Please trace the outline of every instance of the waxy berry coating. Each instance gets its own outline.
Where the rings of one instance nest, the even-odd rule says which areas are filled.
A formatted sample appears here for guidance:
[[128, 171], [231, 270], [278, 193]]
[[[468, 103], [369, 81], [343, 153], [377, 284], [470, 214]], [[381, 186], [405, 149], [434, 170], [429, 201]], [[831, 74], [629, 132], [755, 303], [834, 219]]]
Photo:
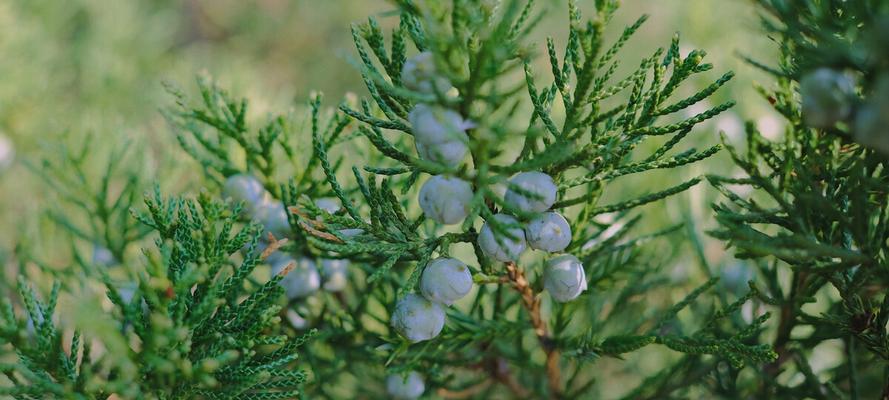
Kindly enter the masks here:
[[431, 339], [437, 336], [443, 328], [445, 319], [445, 312], [441, 305], [432, 302], [416, 294], [408, 294], [397, 303], [394, 311], [391, 317], [391, 324], [398, 333], [410, 341], [414, 343]]
[[465, 132], [469, 125], [457, 112], [438, 106], [433, 106], [422, 104], [418, 104], [409, 112], [408, 119], [411, 125], [415, 143], [419, 154], [424, 159], [444, 165], [450, 168], [457, 168], [468, 153], [468, 137]]
[[321, 284], [321, 278], [314, 261], [305, 257], [295, 260], [289, 256], [279, 258], [271, 265], [273, 274], [276, 275], [282, 272], [291, 262], [295, 265], [289, 272], [279, 283], [285, 290], [286, 295], [288, 299], [293, 299], [302, 298], [311, 295], [319, 289]]
[[420, 291], [425, 298], [433, 302], [443, 304], [448, 306], [467, 295], [472, 288], [473, 280], [468, 267], [462, 262], [456, 259], [450, 258], [439, 258], [429, 262], [423, 272], [420, 283]]
[[584, 268], [581, 262], [574, 255], [566, 254], [551, 259], [547, 261], [544, 271], [544, 289], [558, 302], [568, 302], [578, 297], [581, 293], [587, 289], [587, 285]]
[[446, 93], [452, 87], [450, 82], [447, 78], [440, 75], [437, 70], [433, 54], [427, 51], [417, 54], [406, 61], [402, 69], [401, 76], [402, 84], [409, 89], [426, 94]]
[[262, 237], [266, 237], [269, 232], [273, 234], [278, 239], [286, 237], [291, 234], [291, 230], [288, 219], [288, 214], [282, 202], [273, 200], [269, 200], [261, 203], [257, 208], [254, 214], [254, 218], [264, 226], [265, 230]]
[[256, 210], [266, 199], [267, 194], [261, 182], [253, 176], [246, 174], [237, 174], [227, 178], [224, 184], [223, 191], [223, 197], [227, 198], [231, 198], [233, 202], [243, 202], [245, 211], [249, 213], [255, 212]]
[[[505, 202], [511, 207], [526, 212], [542, 212], [548, 210], [555, 202], [557, 195], [557, 188], [552, 178], [548, 175], [541, 172], [525, 172], [515, 175], [511, 180], [504, 197]], [[515, 187], [521, 188], [521, 191], [516, 189]]]
[[419, 205], [428, 219], [444, 224], [455, 224], [463, 221], [470, 212], [473, 195], [472, 189], [469, 183], [458, 178], [438, 175], [429, 179], [422, 187], [419, 193]]
[[854, 79], [841, 71], [828, 68], [820, 68], [803, 76], [800, 81], [800, 94], [802, 102], [802, 114], [804, 122], [811, 127], [824, 129], [833, 127], [838, 122], [846, 119], [851, 115], [855, 90]]
[[[491, 221], [486, 221], [478, 235], [478, 245], [487, 256], [501, 262], [505, 262], [516, 261], [525, 250], [527, 246], [524, 231], [519, 227], [508, 227], [504, 230], [510, 234], [508, 236], [502, 233], [495, 233]], [[515, 225], [519, 223], [514, 217], [504, 214], [497, 214], [492, 217], [502, 225]]]
[[564, 217], [558, 213], [554, 212], [547, 212], [538, 215], [529, 221], [525, 229], [527, 241], [531, 248], [550, 252], [558, 252], [564, 250], [570, 243], [572, 239], [572, 234], [570, 225]]
[[421, 375], [414, 371], [410, 371], [406, 377], [399, 374], [391, 375], [387, 378], [386, 384], [387, 392], [394, 400], [413, 400], [419, 398], [425, 390], [425, 386], [424, 381]]
[[323, 285], [324, 290], [331, 292], [338, 292], [344, 290], [348, 284], [348, 269], [350, 265], [350, 261], [346, 259], [321, 259], [321, 274], [324, 282]]

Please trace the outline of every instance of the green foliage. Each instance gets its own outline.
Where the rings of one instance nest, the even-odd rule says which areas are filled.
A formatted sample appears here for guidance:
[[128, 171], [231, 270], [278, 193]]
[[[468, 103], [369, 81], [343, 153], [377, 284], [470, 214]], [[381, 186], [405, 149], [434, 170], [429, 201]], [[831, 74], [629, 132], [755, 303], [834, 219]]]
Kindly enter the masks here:
[[[778, 359], [760, 371], [758, 397], [767, 398], [875, 398], [889, 394], [889, 350], [888, 324], [889, 304], [886, 288], [889, 283], [889, 178], [886, 155], [853, 141], [855, 127], [851, 121], [840, 121], [834, 126], [817, 130], [804, 121], [797, 84], [805, 75], [822, 66], [850, 73], [856, 80], [861, 98], [851, 99], [858, 114], [866, 99], [885, 95], [875, 92], [877, 76], [886, 73], [885, 30], [889, 10], [883, 1], [836, 2], [828, 1], [761, 1], [765, 28], [778, 39], [783, 53], [776, 67], [764, 67], [776, 75], [777, 85], [760, 91], [788, 123], [783, 138], [770, 142], [749, 124], [746, 151], [728, 147], [733, 160], [748, 175], [742, 178], [707, 177], [728, 199], [714, 207], [721, 226], [711, 234], [735, 247], [739, 257], [757, 260], [764, 288], [761, 297], [780, 317], [773, 343]], [[824, 374], [814, 374], [809, 359], [820, 356], [817, 349], [835, 345], [839, 341], [844, 354]], [[732, 191], [740, 185], [758, 189], [754, 197], [742, 195]], [[786, 371], [794, 371], [804, 379], [788, 381]]]
[[[401, 12], [387, 51], [385, 36], [374, 18], [353, 28], [362, 74], [370, 96], [358, 107], [340, 106], [343, 113], [361, 122], [357, 129], [382, 158], [363, 168], [353, 167], [354, 192], [328, 165], [329, 149], [323, 133], [313, 129], [314, 147], [332, 191], [346, 207], [332, 214], [304, 204], [299, 213], [310, 245], [331, 256], [346, 256], [367, 260], [370, 275], [361, 294], [391, 311], [404, 294], [415, 291], [425, 266], [432, 258], [476, 256], [477, 266], [469, 265], [479, 289], [447, 311], [447, 324], [440, 337], [411, 345], [388, 327], [391, 314], [376, 312], [370, 317], [380, 323], [371, 336], [361, 336], [363, 347], [375, 349], [372, 356], [395, 373], [411, 370], [429, 371], [427, 385], [444, 395], [466, 393], [478, 396], [557, 397], [592, 397], [602, 388], [587, 366], [601, 355], [618, 355], [656, 343], [688, 355], [682, 362], [710, 367], [726, 361], [733, 368], [770, 361], [776, 356], [769, 348], [751, 341], [768, 316], [737, 328], [716, 322], [740, 309], [749, 296], [724, 308], [711, 309], [695, 300], [713, 285], [708, 284], [666, 313], [661, 324], [651, 325], [650, 303], [637, 301], [637, 296], [666, 288], [659, 270], [664, 261], [641, 245], [651, 239], [675, 232], [675, 228], [635, 238], [629, 236], [630, 228], [641, 219], [635, 208], [681, 192], [700, 182], [700, 177], [649, 194], [601, 204], [607, 185], [620, 177], [687, 165], [715, 154], [720, 147], [672, 152], [694, 127], [734, 105], [729, 102], [684, 119], [674, 114], [712, 95], [733, 76], [729, 72], [690, 97], [672, 99], [679, 85], [691, 76], [711, 70], [702, 50], [680, 55], [678, 35], [665, 50], [654, 51], [623, 77], [618, 77], [617, 55], [646, 18], [641, 18], [609, 45], [603, 41], [605, 28], [617, 7], [617, 2], [597, 2], [592, 20], [584, 22], [574, 1], [569, 6], [569, 39], [560, 58], [553, 39], [546, 41], [554, 82], [541, 86], [531, 67], [533, 49], [523, 43], [537, 20], [533, 3], [505, 2], [496, 8], [484, 1], [456, 1], [451, 4], [399, 2]], [[476, 242], [481, 222], [488, 221], [496, 233], [508, 236], [508, 227], [490, 217], [499, 212], [509, 212], [524, 220], [533, 215], [510, 206], [501, 193], [503, 187], [534, 197], [508, 181], [514, 173], [540, 170], [555, 178], [560, 198], [552, 208], [568, 216], [574, 237], [567, 251], [582, 259], [592, 293], [567, 304], [551, 302], [542, 293], [543, 256], [531, 254], [514, 263], [500, 264], [485, 255]], [[472, 126], [467, 130], [470, 162], [453, 167], [417, 155], [410, 147], [418, 138], [408, 113], [418, 104], [436, 104], [456, 112]], [[457, 230], [445, 230], [420, 215], [414, 217], [417, 186], [425, 175], [446, 174], [471, 183], [474, 193], [468, 216]], [[424, 92], [405, 87], [403, 67], [412, 61], [405, 42], [410, 41], [418, 51], [431, 51], [436, 72], [454, 87]], [[693, 303], [714, 316], [696, 333], [683, 333], [675, 314]], [[338, 374], [368, 375], [367, 365], [349, 360], [338, 369]], [[659, 376], [662, 380], [681, 379], [686, 388], [698, 378], [684, 373], [678, 369]], [[656, 387], [655, 399], [679, 389], [665, 384], [640, 387], [637, 398]], [[658, 143], [653, 154], [640, 152], [649, 142]], [[345, 236], [342, 229], [361, 228], [361, 235]], [[347, 343], [330, 350], [348, 349]]]
[[[257, 226], [234, 229], [237, 212], [206, 196], [193, 200], [174, 198], [165, 199], [158, 192], [145, 198], [147, 212], [137, 214], [137, 219], [158, 234], [155, 249], [147, 250], [144, 269], [137, 273], [137, 287], [126, 294], [101, 270], [97, 271], [105, 283], [108, 297], [113, 305], [112, 318], [95, 314], [93, 310], [74, 311], [80, 326], [69, 343], [64, 337], [64, 329], [54, 322], [60, 284], [55, 285], [45, 304], [22, 279], [19, 283], [19, 292], [28, 314], [26, 318], [17, 317], [10, 302], [5, 299], [2, 326], [2, 341], [12, 345], [18, 356], [18, 363], [4, 365], [3, 370], [14, 386], [2, 388], [3, 393], [18, 398], [44, 398], [103, 399], [113, 394], [126, 398], [164, 399], [191, 398], [220, 399], [283, 399], [297, 396], [306, 374], [298, 370], [286, 368], [297, 358], [295, 351], [305, 340], [266, 332], [279, 322], [277, 300], [281, 292], [278, 283], [287, 271], [261, 284], [249, 279], [260, 259]], [[98, 337], [106, 351], [96, 357], [91, 347]], [[243, 257], [232, 257], [246, 245], [248, 249]], [[34, 329], [22, 329], [30, 322]]]

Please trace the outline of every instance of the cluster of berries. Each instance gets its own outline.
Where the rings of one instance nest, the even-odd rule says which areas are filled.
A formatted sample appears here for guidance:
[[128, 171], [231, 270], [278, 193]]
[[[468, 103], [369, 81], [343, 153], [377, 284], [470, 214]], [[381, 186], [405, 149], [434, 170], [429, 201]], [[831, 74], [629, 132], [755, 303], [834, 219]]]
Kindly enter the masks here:
[[889, 155], [889, 102], [889, 74], [885, 74], [877, 79], [875, 89], [866, 101], [859, 104], [853, 76], [845, 72], [825, 67], [817, 69], [804, 75], [800, 81], [800, 92], [802, 103], [802, 114], [804, 122], [811, 127], [821, 129], [830, 129], [840, 122], [851, 124], [853, 137], [859, 142]]
[[[292, 300], [309, 296], [321, 288], [330, 292], [338, 292], [347, 288], [349, 261], [340, 259], [320, 259], [320, 271], [314, 259], [307, 257], [296, 258], [281, 252], [276, 252], [267, 259], [274, 275], [293, 263], [293, 268], [280, 283], [284, 287], [287, 297]], [[269, 232], [277, 238], [287, 237], [291, 232], [286, 209], [283, 203], [277, 200], [267, 192], [259, 181], [253, 176], [241, 174], [231, 176], [226, 180], [223, 190], [223, 196], [245, 204], [245, 216], [259, 221], [264, 227], [263, 241]], [[332, 213], [337, 211], [339, 206], [334, 199], [322, 199], [317, 201], [319, 207]], [[298, 320], [295, 315], [291, 320]]]
[[[528, 247], [552, 253], [562, 252], [570, 245], [572, 237], [570, 225], [562, 215], [550, 210], [556, 200], [558, 188], [550, 176], [541, 172], [522, 172], [511, 178], [504, 198], [506, 209], [528, 218], [524, 226], [512, 214], [496, 214], [485, 223], [478, 236], [478, 245], [487, 257], [500, 262], [515, 262]], [[399, 300], [391, 317], [391, 323], [397, 332], [412, 342], [429, 340], [439, 335], [444, 326], [445, 308], [470, 293], [473, 281], [469, 268], [460, 260], [442, 257], [428, 263], [420, 278], [420, 295], [410, 294]], [[408, 116], [417, 152], [421, 158], [454, 170], [460, 166], [469, 151], [467, 130], [474, 126], [458, 113], [441, 105], [420, 103], [414, 106]], [[445, 174], [433, 176], [424, 183], [419, 193], [419, 204], [426, 218], [445, 225], [459, 224], [469, 216], [476, 198], [471, 183], [456, 176]], [[544, 274], [544, 287], [556, 301], [565, 302], [575, 299], [588, 287], [583, 266], [575, 256], [565, 254], [548, 259]], [[425, 94], [434, 94], [439, 98], [454, 90], [449, 80], [437, 73], [432, 53], [424, 52], [407, 61], [402, 72], [402, 82], [408, 89]], [[387, 385], [390, 395], [397, 398], [414, 399], [422, 395], [423, 383], [419, 375], [413, 372], [406, 378], [391, 376]]]

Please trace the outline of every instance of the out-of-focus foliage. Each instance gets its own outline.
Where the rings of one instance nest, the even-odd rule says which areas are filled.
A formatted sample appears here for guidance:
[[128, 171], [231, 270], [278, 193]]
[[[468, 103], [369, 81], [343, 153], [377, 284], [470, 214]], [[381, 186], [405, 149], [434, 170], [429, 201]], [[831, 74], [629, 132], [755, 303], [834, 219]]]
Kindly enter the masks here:
[[[889, 117], [886, 113], [889, 102], [889, 55], [887, 49], [889, 26], [889, 3], [878, 1], [759, 0], [764, 30], [775, 37], [782, 53], [778, 60], [756, 57], [750, 61], [774, 76], [775, 83], [759, 88], [762, 95], [788, 123], [783, 138], [768, 140], [754, 125], [748, 125], [746, 148], [730, 148], [733, 160], [746, 172], [742, 178], [711, 176], [710, 181], [725, 194], [725, 200], [714, 206], [721, 226], [711, 234], [732, 246], [741, 258], [756, 260], [760, 278], [755, 285], [762, 290], [762, 301], [780, 317], [776, 333], [769, 339], [780, 357], [761, 371], [749, 392], [760, 398], [887, 398], [889, 394], [889, 194]], [[752, 195], [743, 187], [757, 189]]]

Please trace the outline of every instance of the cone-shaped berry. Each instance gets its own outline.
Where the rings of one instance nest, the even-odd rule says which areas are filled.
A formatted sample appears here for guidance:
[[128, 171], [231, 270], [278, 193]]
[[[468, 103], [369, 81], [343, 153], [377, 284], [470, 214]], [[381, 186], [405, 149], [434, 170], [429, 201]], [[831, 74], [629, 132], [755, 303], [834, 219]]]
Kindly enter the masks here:
[[429, 301], [421, 296], [414, 294], [408, 294], [396, 304], [396, 308], [391, 317], [391, 324], [398, 333], [413, 343], [432, 339], [440, 333], [444, 326], [445, 314], [444, 309], [438, 304]]
[[526, 236], [528, 243], [531, 248], [550, 252], [558, 252], [564, 250], [570, 243], [572, 238], [572, 234], [570, 226], [566, 219], [558, 213], [554, 212], [546, 212], [538, 215], [531, 220], [525, 228]]
[[[527, 245], [523, 228], [510, 226], [505, 228], [505, 231], [509, 233], [509, 237], [501, 232], [495, 233], [490, 221], [486, 221], [478, 235], [478, 245], [487, 256], [501, 262], [505, 262], [516, 261], [525, 250]], [[504, 214], [497, 214], [492, 217], [502, 225], [517, 225], [518, 221], [514, 217]]]
[[433, 302], [443, 304], [448, 306], [467, 295], [472, 288], [473, 283], [471, 274], [468, 267], [462, 262], [456, 259], [450, 258], [439, 258], [430, 262], [426, 267], [423, 272], [420, 283], [420, 291], [425, 298]]
[[[552, 178], [548, 175], [541, 172], [524, 172], [514, 176], [511, 180], [504, 197], [505, 202], [510, 206], [516, 209], [526, 212], [542, 212], [548, 210], [555, 202], [557, 194], [557, 188]], [[515, 189], [514, 187], [521, 187], [521, 192]]]
[[584, 268], [581, 262], [574, 255], [566, 254], [551, 259], [547, 261], [544, 272], [544, 287], [557, 302], [568, 302], [578, 297], [581, 293], [587, 289], [587, 285]]
[[438, 175], [427, 180], [419, 192], [419, 204], [427, 218], [443, 224], [455, 224], [464, 220], [469, 213], [473, 196], [472, 188], [469, 183], [458, 178]]

